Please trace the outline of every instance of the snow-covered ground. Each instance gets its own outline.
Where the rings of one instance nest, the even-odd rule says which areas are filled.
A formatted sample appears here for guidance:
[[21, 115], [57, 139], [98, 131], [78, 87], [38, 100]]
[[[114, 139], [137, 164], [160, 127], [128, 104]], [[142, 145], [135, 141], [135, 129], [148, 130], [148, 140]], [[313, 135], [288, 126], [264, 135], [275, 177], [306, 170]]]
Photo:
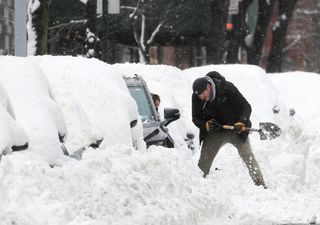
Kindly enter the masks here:
[[[16, 122], [22, 126], [31, 140], [28, 151], [11, 153], [0, 160], [0, 225], [18, 224], [23, 225], [104, 225], [108, 224], [123, 225], [161, 224], [166, 225], [255, 224], [306, 223], [320, 215], [319, 193], [320, 179], [320, 133], [317, 129], [320, 125], [320, 105], [315, 104], [319, 94], [320, 74], [300, 72], [277, 74], [267, 74], [258, 67], [245, 65], [221, 65], [193, 68], [182, 71], [174, 67], [131, 64], [107, 65], [97, 60], [72, 57], [58, 57], [47, 56], [23, 58], [0, 57], [1, 81], [8, 94], [17, 115]], [[268, 189], [254, 186], [243, 163], [232, 145], [223, 146], [212, 165], [221, 170], [213, 170], [206, 180], [196, 165], [200, 154], [197, 138], [198, 131], [191, 121], [191, 88], [193, 80], [212, 70], [217, 70], [236, 85], [253, 106], [252, 120], [255, 127], [261, 122], [271, 121], [281, 126], [283, 133], [279, 138], [271, 141], [261, 141], [256, 133], [250, 134], [253, 150], [263, 172]], [[160, 115], [164, 107], [180, 108], [182, 117], [168, 126], [177, 144], [176, 150], [153, 146], [146, 150], [142, 140], [142, 127], [140, 122], [135, 128], [130, 128], [129, 123], [138, 117], [136, 107], [121, 77], [138, 73], [147, 81], [150, 91], [161, 95]], [[85, 147], [93, 140], [105, 138], [99, 149], [87, 147], [80, 161], [63, 156], [59, 157], [59, 162], [52, 168], [45, 157], [33, 148], [54, 148], [56, 142], [49, 139], [37, 139], [40, 133], [53, 130], [46, 127], [46, 118], [53, 120], [53, 116], [36, 117], [38, 111], [50, 116], [53, 108], [46, 110], [33, 106], [24, 117], [23, 106], [27, 111], [28, 103], [32, 103], [37, 90], [43, 90], [46, 82], [27, 82], [19, 97], [19, 91], [11, 91], [16, 81], [22, 88], [23, 74], [42, 80], [45, 76], [50, 86], [46, 89], [52, 91], [52, 97], [59, 108], [63, 115], [63, 120], [55, 124], [66, 124], [66, 146], [72, 151]], [[195, 134], [197, 148], [192, 152], [182, 143], [187, 131]], [[295, 108], [296, 114], [291, 118], [288, 111]], [[277, 115], [272, 110], [275, 106], [281, 110]], [[14, 73], [9, 84], [4, 79]], [[29, 121], [32, 111], [36, 115]], [[42, 106], [50, 106], [47, 101]], [[133, 141], [138, 150], [132, 146]]]

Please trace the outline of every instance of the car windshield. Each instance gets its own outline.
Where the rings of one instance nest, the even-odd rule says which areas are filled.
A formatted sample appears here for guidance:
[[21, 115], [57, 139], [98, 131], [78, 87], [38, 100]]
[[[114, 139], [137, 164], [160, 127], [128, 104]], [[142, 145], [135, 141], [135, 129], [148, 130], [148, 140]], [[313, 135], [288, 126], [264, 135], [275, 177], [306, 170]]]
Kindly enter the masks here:
[[150, 104], [144, 88], [142, 87], [128, 87], [129, 91], [131, 95], [135, 100], [137, 104], [140, 117], [142, 121], [142, 122], [149, 121], [153, 120], [153, 115], [149, 104]]

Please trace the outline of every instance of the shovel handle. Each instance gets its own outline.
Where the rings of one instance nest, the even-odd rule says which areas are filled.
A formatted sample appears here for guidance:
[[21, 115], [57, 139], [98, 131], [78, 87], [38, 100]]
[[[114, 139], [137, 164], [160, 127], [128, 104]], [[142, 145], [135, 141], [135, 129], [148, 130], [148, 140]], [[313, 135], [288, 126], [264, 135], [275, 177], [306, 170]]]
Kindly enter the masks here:
[[[245, 127], [243, 127], [241, 131], [255, 131], [259, 132], [260, 130], [260, 129]], [[222, 128], [228, 130], [234, 130], [234, 126], [228, 125], [223, 125]]]

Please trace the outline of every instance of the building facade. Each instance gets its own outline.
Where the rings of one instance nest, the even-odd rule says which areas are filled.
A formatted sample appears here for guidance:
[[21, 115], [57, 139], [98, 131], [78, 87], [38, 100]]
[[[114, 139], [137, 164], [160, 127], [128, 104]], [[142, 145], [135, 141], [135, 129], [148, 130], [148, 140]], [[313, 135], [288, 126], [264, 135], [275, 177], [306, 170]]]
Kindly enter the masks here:
[[12, 0], [0, 0], [0, 55], [13, 55], [14, 53], [14, 1]]

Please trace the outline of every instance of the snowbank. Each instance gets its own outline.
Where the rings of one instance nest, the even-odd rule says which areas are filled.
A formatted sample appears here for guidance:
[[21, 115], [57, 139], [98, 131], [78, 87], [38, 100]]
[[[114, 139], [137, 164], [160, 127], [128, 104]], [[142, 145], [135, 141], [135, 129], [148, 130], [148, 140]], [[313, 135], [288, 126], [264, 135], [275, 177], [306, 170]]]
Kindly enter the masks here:
[[[76, 103], [85, 112], [87, 124], [94, 134], [96, 129], [108, 140], [97, 150], [85, 151], [82, 160], [65, 159], [60, 166], [52, 168], [30, 151], [14, 153], [2, 158], [0, 165], [0, 224], [45, 225], [65, 224], [70, 225], [134, 224], [199, 225], [214, 224], [229, 225], [233, 224], [248, 225], [252, 224], [307, 223], [320, 213], [319, 195], [320, 175], [320, 136], [314, 127], [319, 127], [319, 119], [314, 120], [313, 127], [307, 125], [320, 109], [317, 104], [308, 105], [305, 96], [316, 99], [318, 95], [317, 90], [310, 88], [310, 78], [315, 87], [320, 84], [319, 75], [295, 74], [275, 74], [271, 76], [255, 66], [235, 65], [211, 66], [195, 68], [183, 71], [167, 66], [148, 66], [127, 64], [110, 66], [95, 60], [67, 57], [45, 57], [27, 58], [40, 66], [46, 74], [59, 103], [67, 97]], [[146, 151], [137, 151], [133, 149], [129, 125], [130, 120], [136, 116], [136, 111], [130, 111], [132, 101], [121, 78], [123, 73], [138, 73], [146, 80], [151, 91], [161, 95], [161, 107], [178, 107], [183, 114], [177, 127], [168, 127], [174, 136], [182, 138], [184, 133], [190, 130], [198, 132], [191, 121], [191, 86], [194, 79], [212, 70], [218, 70], [229, 80], [235, 83], [251, 104], [253, 108], [252, 120], [256, 126], [261, 120], [281, 124], [284, 133], [277, 139], [270, 141], [261, 141], [256, 133], [250, 134], [251, 144], [268, 186], [268, 190], [254, 186], [243, 163], [234, 148], [230, 145], [224, 146], [215, 159], [212, 172], [207, 179], [203, 179], [197, 163], [200, 152], [198, 148], [193, 152], [184, 148], [170, 149], [153, 146]], [[83, 125], [70, 114], [69, 122], [74, 124], [74, 133]], [[289, 117], [288, 111], [291, 107], [296, 109], [297, 113], [294, 117]], [[280, 108], [280, 114], [273, 114], [272, 108], [276, 105]], [[302, 95], [291, 95], [297, 88], [297, 81]], [[68, 113], [68, 105], [61, 107], [64, 113]], [[5, 63], [13, 62], [4, 58]]]

